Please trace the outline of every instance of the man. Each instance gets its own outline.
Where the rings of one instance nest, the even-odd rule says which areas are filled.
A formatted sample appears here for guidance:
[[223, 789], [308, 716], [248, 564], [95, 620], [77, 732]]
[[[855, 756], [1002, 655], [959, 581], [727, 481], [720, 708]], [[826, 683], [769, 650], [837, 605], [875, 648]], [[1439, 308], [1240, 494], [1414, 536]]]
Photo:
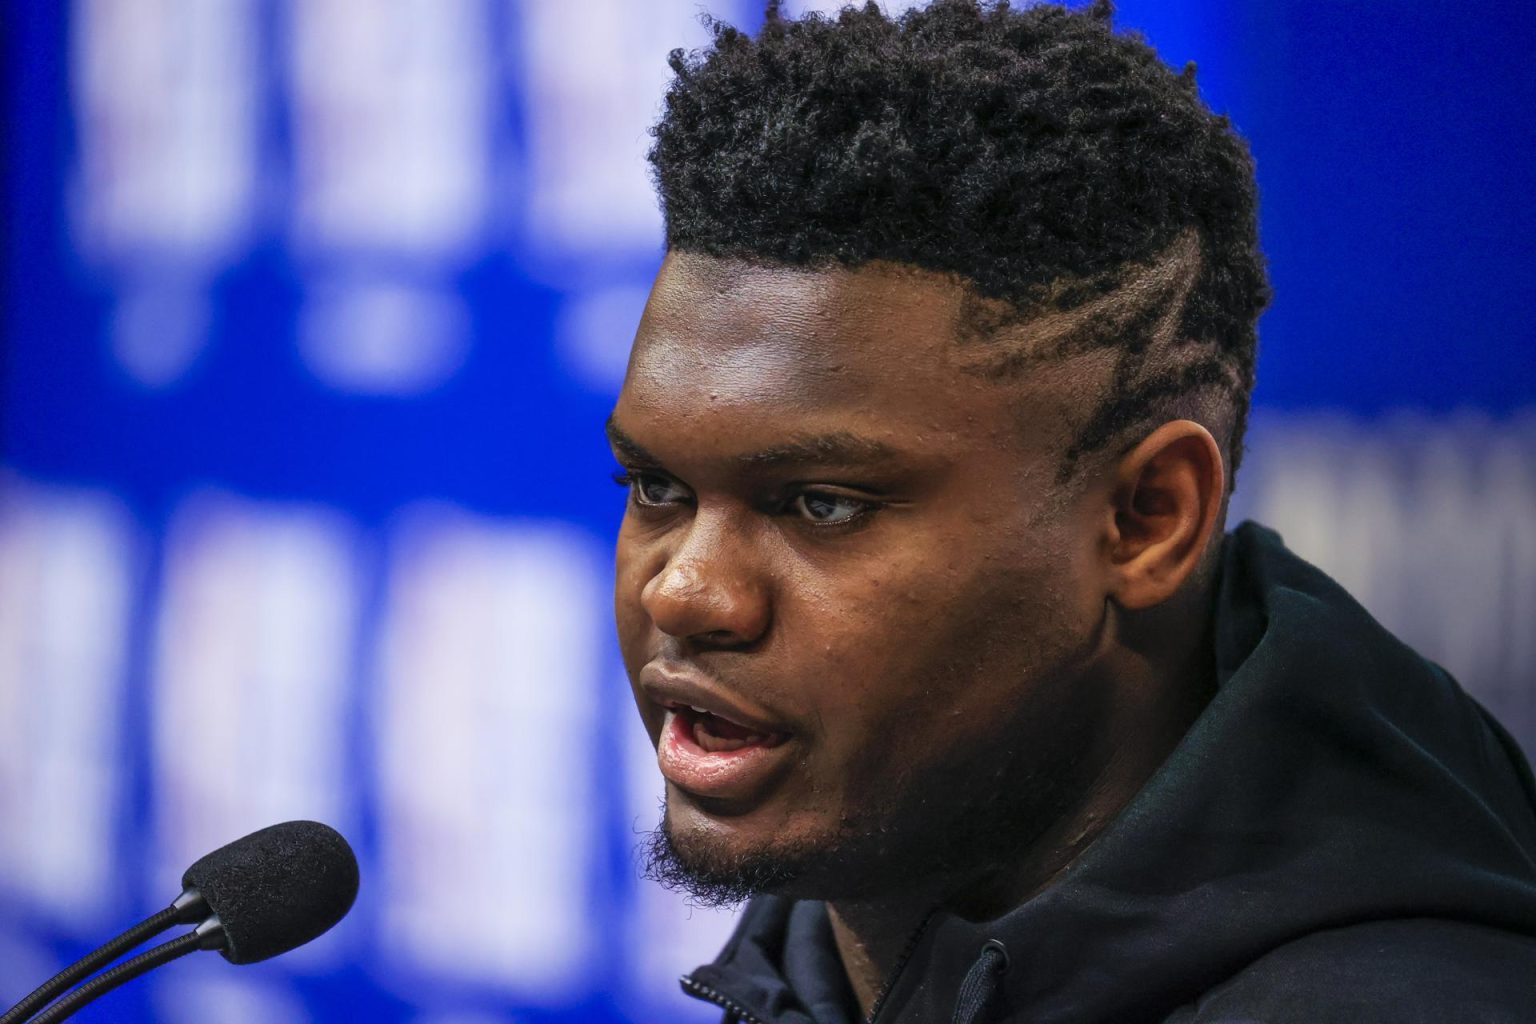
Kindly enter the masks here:
[[1113, 33], [1107, 3], [1084, 11], [942, 0], [892, 20], [874, 7], [790, 22], [773, 7], [756, 39], [719, 25], [710, 51], [671, 57], [676, 74], [652, 152], [669, 241], [608, 431], [630, 496], [617, 550], [616, 612], [623, 655], [668, 785], [650, 873], [710, 904], [752, 898], [723, 955], [682, 982], [734, 1022], [827, 1022], [1536, 1020], [1536, 805], [1530, 771], [1512, 740], [1440, 670], [1395, 641], [1333, 583], [1257, 525], [1223, 533], [1253, 379], [1256, 320], [1268, 297], [1256, 236], [1251, 163], [1235, 134], [1137, 38]]

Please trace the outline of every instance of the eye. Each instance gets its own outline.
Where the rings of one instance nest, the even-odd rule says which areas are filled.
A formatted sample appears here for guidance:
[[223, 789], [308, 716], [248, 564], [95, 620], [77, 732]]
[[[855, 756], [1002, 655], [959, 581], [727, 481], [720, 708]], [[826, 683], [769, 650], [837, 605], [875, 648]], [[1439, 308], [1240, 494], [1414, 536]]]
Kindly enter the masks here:
[[664, 506], [687, 501], [689, 497], [687, 490], [669, 477], [656, 473], [636, 471], [628, 471], [615, 474], [614, 478], [617, 483], [628, 487], [632, 498], [637, 504], [648, 506]]
[[803, 518], [818, 525], [837, 525], [850, 522], [869, 512], [873, 506], [871, 502], [823, 492], [803, 492], [791, 500], [789, 507]]

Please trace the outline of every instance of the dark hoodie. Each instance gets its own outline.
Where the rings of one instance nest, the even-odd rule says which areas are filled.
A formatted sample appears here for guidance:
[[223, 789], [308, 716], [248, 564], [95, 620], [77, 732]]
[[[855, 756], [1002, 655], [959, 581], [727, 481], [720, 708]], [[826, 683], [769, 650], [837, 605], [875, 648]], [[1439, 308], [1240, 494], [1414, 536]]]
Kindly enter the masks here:
[[[878, 1024], [961, 1024], [1131, 1022], [1495, 1022], [1536, 1021], [1536, 786], [1517, 744], [1442, 670], [1397, 641], [1327, 576], [1286, 550], [1276, 533], [1245, 523], [1225, 544], [1215, 628], [1218, 692], [1164, 765], [1094, 843], [1050, 887], [999, 919], [976, 922], [935, 911], [915, 936], [871, 1018]], [[822, 903], [766, 897], [753, 900], [719, 959], [683, 979], [684, 990], [726, 1008], [726, 1020], [772, 1024], [853, 1024], [858, 1019]]]

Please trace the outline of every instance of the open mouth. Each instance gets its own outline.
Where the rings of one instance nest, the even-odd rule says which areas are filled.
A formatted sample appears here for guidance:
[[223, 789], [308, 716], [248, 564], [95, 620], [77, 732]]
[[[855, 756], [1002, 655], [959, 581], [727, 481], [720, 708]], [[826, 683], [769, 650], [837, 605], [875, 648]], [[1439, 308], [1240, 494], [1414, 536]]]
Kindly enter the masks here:
[[738, 808], [749, 806], [771, 792], [777, 781], [795, 762], [791, 756], [790, 733], [762, 731], [693, 705], [668, 702], [658, 750], [658, 763], [664, 777], [680, 789], [697, 797], [728, 801]]
[[683, 729], [701, 751], [709, 754], [728, 753], [756, 746], [775, 746], [786, 738], [784, 734], [758, 731], [699, 707], [675, 703], [666, 706], [677, 716], [679, 730]]

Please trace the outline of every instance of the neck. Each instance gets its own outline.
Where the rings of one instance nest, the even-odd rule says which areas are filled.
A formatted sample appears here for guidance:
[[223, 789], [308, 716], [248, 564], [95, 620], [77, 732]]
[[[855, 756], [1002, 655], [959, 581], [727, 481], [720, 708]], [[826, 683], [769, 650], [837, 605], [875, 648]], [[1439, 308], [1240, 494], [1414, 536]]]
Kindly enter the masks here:
[[932, 901], [912, 900], [844, 901], [828, 904], [829, 917], [838, 951], [863, 1017], [869, 1018], [885, 987], [897, 968], [901, 957], [932, 905]]
[[[1105, 724], [1098, 753], [1099, 770], [1069, 809], [1023, 848], [1006, 870], [978, 875], [961, 873], [874, 898], [828, 902], [835, 941], [859, 1006], [866, 1019], [890, 982], [910, 941], [929, 914], [936, 909], [974, 920], [991, 920], [1023, 904], [1069, 869], [1161, 766], [1215, 692], [1212, 645], [1206, 630], [1168, 621], [1179, 611], [1170, 607], [1137, 623], [1106, 668], [1121, 683], [1115, 717]], [[1190, 637], [1176, 649], [1141, 649], [1135, 637]], [[1205, 622], [1210, 622], [1206, 600], [1198, 601]]]

